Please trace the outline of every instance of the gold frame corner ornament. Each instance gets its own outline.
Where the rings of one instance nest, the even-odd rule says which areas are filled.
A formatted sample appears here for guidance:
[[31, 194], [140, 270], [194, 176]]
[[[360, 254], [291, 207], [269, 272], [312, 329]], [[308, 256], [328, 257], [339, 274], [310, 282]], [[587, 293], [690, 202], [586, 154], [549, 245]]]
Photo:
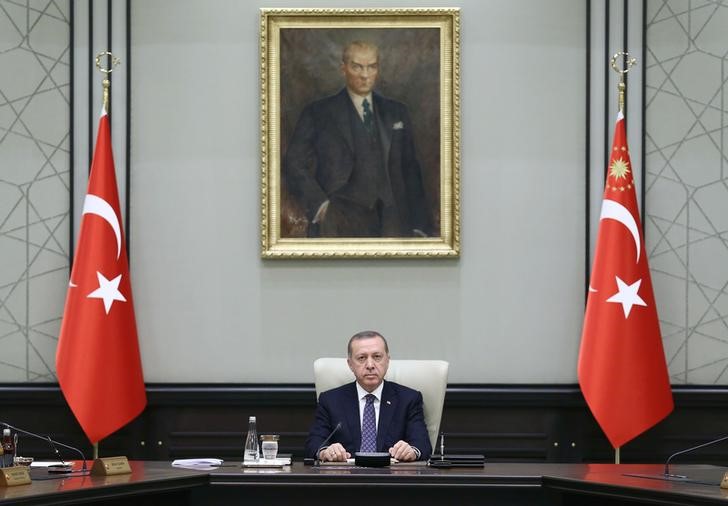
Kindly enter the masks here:
[[[394, 258], [457, 258], [460, 253], [460, 8], [372, 8], [338, 9], [331, 8], [301, 9], [261, 8], [260, 13], [260, 70], [261, 244], [261, 256], [265, 259]], [[439, 41], [439, 236], [428, 237], [344, 238], [281, 237], [282, 156], [281, 147], [281, 30], [298, 28], [315, 30], [350, 29], [358, 33], [367, 29], [403, 29], [430, 28], [438, 30]]]

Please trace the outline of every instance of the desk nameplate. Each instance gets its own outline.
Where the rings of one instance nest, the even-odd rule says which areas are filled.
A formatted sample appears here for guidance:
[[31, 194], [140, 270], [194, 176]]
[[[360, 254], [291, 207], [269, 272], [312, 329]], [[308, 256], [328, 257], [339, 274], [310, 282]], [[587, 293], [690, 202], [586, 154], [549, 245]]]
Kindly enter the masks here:
[[124, 474], [128, 474], [132, 473], [128, 460], [126, 456], [118, 456], [114, 457], [96, 458], [90, 471], [92, 475], [101, 476], [107, 476]]
[[16, 467], [0, 468], [0, 487], [8, 487], [20, 485], [30, 484], [31, 480], [28, 467], [24, 466], [14, 466]]

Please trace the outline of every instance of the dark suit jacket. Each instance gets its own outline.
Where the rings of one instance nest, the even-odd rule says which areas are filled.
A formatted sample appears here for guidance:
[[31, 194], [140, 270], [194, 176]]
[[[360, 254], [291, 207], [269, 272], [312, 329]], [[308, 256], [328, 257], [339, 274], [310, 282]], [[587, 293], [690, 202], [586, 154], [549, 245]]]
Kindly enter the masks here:
[[[310, 103], [303, 111], [297, 123], [285, 157], [285, 172], [288, 191], [295, 196], [305, 208], [307, 217], [310, 223], [322, 203], [336, 196], [350, 180], [355, 158], [354, 143], [350, 117], [353, 105], [345, 87], [338, 94]], [[432, 228], [423, 188], [421, 168], [416, 157], [409, 114], [404, 104], [373, 93], [374, 112], [383, 152], [383, 159], [388, 176], [403, 236], [411, 236], [414, 228], [430, 234]], [[352, 197], [352, 188], [347, 188], [347, 197]]]
[[[382, 393], [377, 433], [377, 451], [385, 452], [399, 440], [403, 440], [419, 449], [421, 453], [420, 460], [426, 460], [432, 452], [423, 414], [423, 400], [420, 392], [393, 382], [385, 381]], [[337, 424], [341, 421], [341, 427], [327, 444], [340, 442], [351, 455], [359, 451], [361, 442], [361, 427], [359, 411], [359, 403], [355, 381], [320, 394], [314, 421], [310, 429], [305, 449], [305, 456], [315, 458], [316, 453]]]

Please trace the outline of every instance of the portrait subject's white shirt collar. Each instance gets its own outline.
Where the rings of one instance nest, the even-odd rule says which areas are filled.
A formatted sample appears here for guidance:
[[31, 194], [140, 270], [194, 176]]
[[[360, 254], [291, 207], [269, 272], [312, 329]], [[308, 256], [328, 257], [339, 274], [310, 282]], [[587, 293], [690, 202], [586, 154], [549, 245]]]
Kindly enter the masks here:
[[372, 392], [368, 392], [356, 382], [357, 393], [359, 401], [359, 411], [360, 425], [363, 420], [363, 415], [364, 407], [366, 403], [366, 395], [370, 393], [375, 396], [374, 406], [375, 410], [375, 417], [378, 428], [378, 422], [380, 409], [381, 399], [383, 389], [384, 381]]
[[370, 92], [366, 97], [358, 95], [351, 92], [347, 87], [347, 91], [360, 117], [363, 122], [363, 102], [365, 98], [370, 104], [371, 111], [374, 112], [374, 106], [372, 98], [372, 93]]

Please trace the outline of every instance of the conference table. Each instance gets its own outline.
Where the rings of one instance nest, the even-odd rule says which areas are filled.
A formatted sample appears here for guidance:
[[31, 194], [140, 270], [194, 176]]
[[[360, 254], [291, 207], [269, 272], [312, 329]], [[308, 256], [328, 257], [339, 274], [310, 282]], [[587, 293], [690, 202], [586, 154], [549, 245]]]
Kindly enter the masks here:
[[51, 478], [34, 469], [32, 484], [0, 488], [0, 504], [49, 505], [89, 504], [106, 505], [163, 505], [294, 504], [298, 505], [340, 503], [349, 505], [370, 504], [374, 498], [385, 504], [492, 505], [508, 504], [565, 505], [587, 504], [591, 505], [642, 504], [685, 505], [720, 504], [728, 502], [728, 492], [718, 487], [726, 468], [700, 465], [671, 466], [672, 473], [686, 475], [687, 479], [668, 481], [660, 479], [664, 466], [657, 464], [621, 464], [487, 463], [481, 468], [456, 468], [444, 469], [412, 464], [400, 464], [385, 468], [363, 468], [351, 466], [306, 466], [297, 462], [282, 468], [242, 469], [239, 462], [231, 462], [214, 469], [199, 470], [174, 467], [167, 461], [131, 461], [132, 474], [112, 476], [75, 476]]

